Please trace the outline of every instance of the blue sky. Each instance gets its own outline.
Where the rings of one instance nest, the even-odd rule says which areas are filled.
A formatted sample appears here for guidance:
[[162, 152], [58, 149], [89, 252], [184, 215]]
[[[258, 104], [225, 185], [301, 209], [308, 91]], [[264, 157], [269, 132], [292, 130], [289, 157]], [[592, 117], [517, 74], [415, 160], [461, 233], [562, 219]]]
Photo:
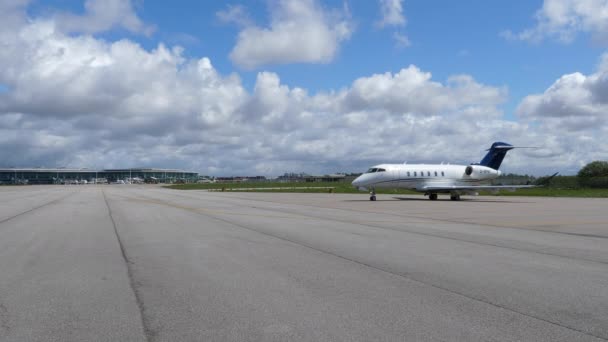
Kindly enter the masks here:
[[[269, 0], [222, 2], [214, 1], [68, 0], [35, 1], [5, 0], [5, 24], [0, 39], [9, 48], [0, 58], [7, 67], [0, 75], [0, 113], [6, 138], [0, 141], [0, 148], [24, 150], [20, 159], [13, 155], [2, 156], [12, 165], [132, 166], [181, 167], [211, 174], [257, 173], [270, 175], [296, 171], [316, 173], [363, 170], [369, 163], [389, 161], [475, 161], [492, 141], [505, 140], [518, 144], [542, 145], [544, 149], [511, 157], [511, 171], [543, 174], [555, 169], [572, 174], [588, 161], [605, 158], [606, 146], [598, 140], [607, 131], [603, 81], [608, 19], [601, 16], [607, 4], [598, 0], [492, 1], [405, 1]], [[20, 137], [31, 135], [40, 140], [36, 143], [26, 142]], [[95, 145], [89, 150], [69, 146], [84, 143]], [[539, 157], [546, 158], [541, 166], [529, 167]], [[305, 127], [297, 126], [307, 122], [324, 122]]]

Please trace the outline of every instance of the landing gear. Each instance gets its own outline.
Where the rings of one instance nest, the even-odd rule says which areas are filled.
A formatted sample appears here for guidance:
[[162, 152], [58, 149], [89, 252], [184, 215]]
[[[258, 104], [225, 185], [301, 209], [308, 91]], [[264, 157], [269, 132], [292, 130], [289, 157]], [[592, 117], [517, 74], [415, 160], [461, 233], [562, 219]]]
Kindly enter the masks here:
[[429, 194], [429, 199], [432, 200], [436, 200], [438, 199], [438, 195], [436, 193], [433, 193]]
[[370, 193], [370, 201], [376, 201], [376, 196], [375, 189], [372, 189]]
[[460, 199], [460, 195], [458, 194], [452, 194], [450, 197], [451, 200], [454, 201], [459, 201]]

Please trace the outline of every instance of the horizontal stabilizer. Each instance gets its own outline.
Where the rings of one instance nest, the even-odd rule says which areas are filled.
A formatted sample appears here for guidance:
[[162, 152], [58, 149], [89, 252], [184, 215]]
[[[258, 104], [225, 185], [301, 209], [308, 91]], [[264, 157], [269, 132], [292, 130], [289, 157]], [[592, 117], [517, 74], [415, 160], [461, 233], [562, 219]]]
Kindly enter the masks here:
[[[499, 146], [495, 146], [494, 149], [504, 149], [508, 150], [515, 149], [536, 149], [540, 147], [524, 146], [517, 146], [505, 145], [501, 145]], [[488, 149], [485, 151], [490, 151], [492, 148]]]

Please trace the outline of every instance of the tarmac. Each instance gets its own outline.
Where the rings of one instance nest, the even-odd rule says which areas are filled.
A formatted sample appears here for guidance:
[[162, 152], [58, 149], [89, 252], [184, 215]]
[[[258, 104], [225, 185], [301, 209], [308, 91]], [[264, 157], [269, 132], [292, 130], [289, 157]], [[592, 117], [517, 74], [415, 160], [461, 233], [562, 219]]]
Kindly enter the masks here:
[[608, 199], [587, 199], [515, 197], [463, 197], [463, 201], [451, 201], [445, 195], [435, 202], [420, 196], [379, 195], [376, 202], [368, 201], [368, 194], [231, 193], [169, 190], [155, 186], [119, 185], [0, 187], [0, 341], [604, 341], [608, 340]]

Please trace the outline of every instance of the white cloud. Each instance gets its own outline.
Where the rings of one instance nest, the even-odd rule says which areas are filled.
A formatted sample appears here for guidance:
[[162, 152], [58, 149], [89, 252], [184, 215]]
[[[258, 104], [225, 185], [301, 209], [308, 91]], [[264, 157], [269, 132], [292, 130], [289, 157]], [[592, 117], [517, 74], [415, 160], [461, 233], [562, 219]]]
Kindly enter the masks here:
[[513, 40], [521, 40], [537, 42], [549, 37], [554, 38], [565, 43], [571, 42], [579, 32], [591, 33], [595, 39], [604, 43], [608, 42], [608, 3], [604, 0], [544, 0], [542, 8], [537, 11], [535, 16], [537, 23], [535, 27], [523, 31], [519, 33], [514, 33], [510, 31], [506, 31], [502, 33], [503, 37]]
[[[131, 41], [125, 40], [110, 43], [87, 36], [70, 37], [57, 30], [53, 21], [34, 21], [11, 36], [16, 39], [2, 41], [7, 53], [0, 53], [0, 82], [8, 85], [8, 91], [0, 93], [0, 116], [13, 118], [3, 133], [17, 131], [19, 140], [6, 142], [13, 152], [22, 148], [23, 153], [2, 155], [3, 160], [9, 160], [11, 165], [36, 164], [73, 164], [73, 160], [97, 159], [112, 163], [114, 150], [148, 151], [153, 155], [172, 147], [201, 139], [202, 131], [212, 131], [225, 122], [246, 98], [246, 94], [237, 75], [221, 77], [206, 58], [189, 60], [182, 57], [180, 48], [170, 49], [161, 44], [155, 50], [147, 51]], [[59, 137], [68, 142], [61, 156], [58, 150], [42, 157], [34, 152], [40, 149], [29, 136]], [[131, 156], [144, 155], [138, 152]], [[14, 119], [17, 113], [19, 120]]]
[[562, 76], [542, 94], [531, 95], [526, 97], [520, 105], [517, 111], [521, 116], [533, 118], [543, 117], [550, 118], [579, 117], [596, 116], [599, 112], [602, 105], [594, 101], [594, 95], [591, 88], [591, 82], [588, 77], [580, 73], [575, 73]]
[[[377, 26], [381, 28], [392, 27], [404, 27], [406, 24], [406, 19], [403, 13], [403, 0], [379, 0], [381, 18], [376, 23]], [[393, 34], [393, 38], [397, 47], [402, 48], [411, 47], [411, 42], [408, 36], [404, 33], [395, 31]]]
[[388, 73], [375, 75], [358, 79], [353, 84], [351, 89], [346, 95], [346, 103], [350, 109], [367, 110], [379, 108], [390, 111], [394, 114], [433, 115], [445, 115], [468, 106], [494, 106], [504, 102], [506, 95], [506, 89], [485, 86], [478, 83], [468, 75], [452, 76], [445, 85], [431, 80], [431, 74], [420, 70], [417, 66], [410, 65], [409, 67], [401, 70], [395, 74]]
[[154, 30], [153, 26], [147, 25], [138, 17], [134, 10], [130, 0], [85, 0], [85, 12], [82, 16], [71, 13], [60, 13], [55, 16], [55, 20], [59, 29], [65, 32], [74, 33], [81, 33], [92, 34], [106, 31], [116, 27], [120, 27], [133, 33], [137, 33], [146, 35], [150, 35]]
[[[604, 107], [608, 100], [608, 62], [602, 62], [595, 73], [566, 75], [543, 94], [533, 95], [522, 102], [519, 122], [504, 120], [501, 108], [508, 95], [505, 87], [482, 84], [469, 75], [454, 75], [445, 80], [433, 79], [432, 74], [412, 65], [398, 71], [360, 77], [342, 88], [312, 93], [303, 88], [282, 84], [279, 74], [260, 71], [252, 91], [247, 91], [237, 74], [221, 75], [207, 58], [187, 58], [181, 48], [160, 45], [149, 50], [129, 40], [106, 41], [87, 35], [67, 34], [58, 28], [56, 21], [35, 18], [15, 26], [0, 27], [0, 83], [8, 86], [0, 94], [0, 159], [3, 165], [30, 166], [126, 167], [135, 166], [179, 167], [216, 175], [261, 173], [275, 175], [293, 171], [316, 173], [362, 170], [377, 162], [403, 162], [469, 162], [478, 161], [491, 141], [502, 140], [516, 144], [545, 146], [542, 163], [538, 163], [539, 153], [522, 151], [509, 155], [503, 170], [531, 173], [563, 172], [563, 164], [575, 170], [583, 163], [608, 153], [602, 139], [608, 132]], [[558, 116], [551, 108], [579, 110], [575, 117], [565, 110]]]
[[[429, 151], [439, 152], [453, 144], [437, 143], [436, 139], [420, 145], [428, 148], [420, 156], [406, 146], [428, 140], [427, 133], [454, 136], [462, 134], [470, 136], [480, 122], [496, 120], [501, 116], [497, 106], [504, 101], [504, 89], [479, 84], [469, 76], [456, 76], [443, 83], [432, 81], [431, 74], [411, 66], [394, 74], [388, 73], [359, 78], [344, 90], [309, 94], [305, 89], [283, 85], [276, 73], [260, 72], [252, 92], [246, 91], [237, 75], [221, 76], [207, 58], [191, 59], [183, 57], [181, 49], [161, 46], [149, 51], [128, 40], [108, 42], [89, 36], [70, 36], [58, 31], [53, 21], [34, 20], [10, 36], [15, 38], [3, 42], [10, 53], [0, 54], [0, 83], [8, 84], [8, 90], [0, 94], [0, 114], [1, 156], [7, 165], [58, 165], [115, 167], [129, 165], [171, 166], [225, 174], [265, 172], [275, 174], [290, 171], [327, 172], [365, 168], [367, 163], [377, 159], [430, 158]], [[452, 117], [463, 122], [448, 126], [441, 117]]]
[[517, 112], [521, 117], [528, 119], [540, 119], [544, 118], [562, 120], [569, 118], [578, 121], [580, 126], [586, 122], [597, 128], [605, 127], [608, 123], [608, 86], [608, 53], [603, 55], [602, 60], [595, 73], [587, 75], [578, 72], [564, 75], [557, 80], [542, 94], [534, 94], [526, 97], [518, 107]]
[[405, 26], [406, 22], [406, 18], [403, 14], [403, 0], [380, 0], [380, 7], [381, 17], [377, 24], [381, 27], [392, 26]]
[[5, 30], [21, 26], [25, 23], [26, 19], [25, 13], [25, 9], [31, 0], [4, 0], [0, 2], [0, 17], [2, 25], [1, 25]]
[[563, 158], [568, 163], [582, 165], [593, 160], [605, 159], [608, 154], [608, 146], [604, 143], [608, 128], [608, 70], [607, 65], [608, 55], [604, 55], [603, 61], [594, 74], [586, 75], [578, 72], [564, 75], [554, 82], [544, 93], [529, 95], [522, 100], [517, 109], [518, 116], [535, 126], [537, 131], [553, 137], [550, 147], [562, 152], [558, 158]]
[[335, 57], [342, 42], [349, 39], [353, 31], [353, 24], [349, 21], [347, 10], [326, 10], [315, 0], [274, 0], [270, 6], [271, 20], [269, 27], [260, 27], [253, 25], [247, 25], [238, 35], [237, 42], [230, 55], [232, 61], [243, 68], [252, 69], [268, 64], [309, 63], [328, 63]]
[[393, 34], [394, 41], [395, 40], [398, 47], [403, 47], [401, 48], [410, 47], [411, 45], [411, 43], [408, 37], [402, 33], [396, 32]]
[[226, 9], [216, 12], [216, 16], [221, 22], [228, 23], [234, 23], [240, 26], [249, 26], [253, 25], [250, 17], [245, 8], [241, 5], [228, 5]]

